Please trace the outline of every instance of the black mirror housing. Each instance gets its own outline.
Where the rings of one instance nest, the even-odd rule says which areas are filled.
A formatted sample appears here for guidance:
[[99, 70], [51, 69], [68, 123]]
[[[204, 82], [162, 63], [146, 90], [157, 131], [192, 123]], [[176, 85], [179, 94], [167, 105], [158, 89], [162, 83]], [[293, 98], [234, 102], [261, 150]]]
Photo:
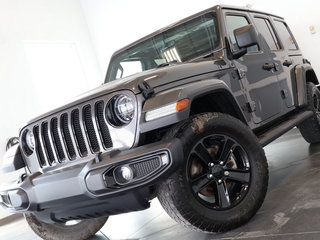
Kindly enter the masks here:
[[253, 46], [257, 44], [257, 35], [253, 25], [251, 24], [245, 26], [234, 30], [234, 33], [236, 41], [237, 44], [240, 49], [247, 48], [251, 46]]

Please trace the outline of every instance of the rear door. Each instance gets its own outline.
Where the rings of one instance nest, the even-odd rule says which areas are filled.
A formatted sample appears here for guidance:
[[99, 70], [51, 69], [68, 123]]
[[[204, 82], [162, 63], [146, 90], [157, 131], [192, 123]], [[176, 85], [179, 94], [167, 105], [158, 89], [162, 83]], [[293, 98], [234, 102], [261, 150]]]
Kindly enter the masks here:
[[279, 72], [278, 77], [281, 89], [285, 103], [288, 108], [294, 108], [294, 91], [295, 85], [293, 81], [295, 79], [291, 76], [294, 76], [294, 68], [297, 64], [301, 64], [303, 60], [303, 57], [293, 36], [288, 26], [283, 20], [279, 18], [271, 17], [270, 19], [276, 33], [279, 39], [280, 45], [280, 51], [275, 52], [275, 61], [279, 61]]
[[[258, 124], [271, 119], [282, 112], [283, 102], [280, 93], [280, 88], [277, 77], [276, 67], [270, 67], [273, 63], [270, 50], [264, 38], [261, 34], [258, 34], [258, 45], [249, 48], [247, 54], [240, 58], [234, 61], [235, 66], [239, 71], [242, 76], [241, 82], [246, 93], [248, 102], [245, 108], [252, 113], [253, 121]], [[233, 32], [234, 29], [250, 24], [254, 24], [250, 15], [245, 12], [225, 10], [224, 14], [226, 25], [226, 33], [233, 52], [239, 50], [236, 43]]]

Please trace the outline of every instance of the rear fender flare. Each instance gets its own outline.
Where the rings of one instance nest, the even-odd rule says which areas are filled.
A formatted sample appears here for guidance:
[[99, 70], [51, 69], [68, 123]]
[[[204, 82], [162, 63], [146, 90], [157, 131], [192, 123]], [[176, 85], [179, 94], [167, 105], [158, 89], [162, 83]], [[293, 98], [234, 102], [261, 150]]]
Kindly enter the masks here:
[[295, 105], [301, 107], [306, 105], [307, 104], [306, 91], [306, 83], [308, 82], [312, 82], [316, 85], [320, 84], [315, 73], [311, 65], [309, 64], [300, 64], [302, 65], [297, 65], [294, 69], [295, 84], [296, 88], [295, 101]]

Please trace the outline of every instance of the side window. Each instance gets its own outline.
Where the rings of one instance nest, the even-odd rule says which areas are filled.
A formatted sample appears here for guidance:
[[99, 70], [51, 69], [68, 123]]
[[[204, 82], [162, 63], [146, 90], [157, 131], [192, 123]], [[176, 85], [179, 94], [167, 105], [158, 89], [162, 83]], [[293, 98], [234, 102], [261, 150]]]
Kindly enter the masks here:
[[274, 22], [279, 34], [282, 41], [285, 46], [288, 50], [298, 50], [298, 47], [287, 25], [283, 22], [275, 20]]
[[263, 18], [257, 17], [255, 17], [255, 24], [257, 27], [257, 28], [264, 38], [268, 45], [271, 51], [275, 51], [280, 49], [280, 45], [278, 40], [272, 27], [269, 21], [269, 20]]
[[[249, 24], [249, 22], [245, 16], [233, 15], [227, 15], [226, 18], [226, 27], [227, 33], [231, 46], [232, 50], [235, 51], [239, 50], [239, 48], [237, 45], [235, 37], [233, 31], [238, 28], [245, 26]], [[248, 52], [257, 52], [259, 51], [259, 47], [256, 45], [248, 48]]]

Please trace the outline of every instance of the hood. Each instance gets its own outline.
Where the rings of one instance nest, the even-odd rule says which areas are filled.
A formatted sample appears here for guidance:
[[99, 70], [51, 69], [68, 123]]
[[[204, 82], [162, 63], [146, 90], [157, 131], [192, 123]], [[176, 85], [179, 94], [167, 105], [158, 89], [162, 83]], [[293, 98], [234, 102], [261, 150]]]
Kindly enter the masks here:
[[39, 116], [33, 120], [29, 121], [29, 124], [33, 122], [37, 121], [56, 113], [93, 99], [116, 91], [127, 90], [131, 90], [133, 93], [138, 94], [141, 92], [138, 86], [139, 83], [144, 81], [148, 83], [151, 88], [163, 87], [167, 84], [192, 77], [213, 72], [224, 69], [228, 67], [224, 60], [214, 60], [216, 61], [211, 60], [191, 63], [183, 63], [175, 64], [165, 67], [157, 69], [153, 69], [136, 74], [117, 80], [106, 83], [100, 86], [82, 94], [76, 97], [70, 102], [61, 107], [55, 109]]

